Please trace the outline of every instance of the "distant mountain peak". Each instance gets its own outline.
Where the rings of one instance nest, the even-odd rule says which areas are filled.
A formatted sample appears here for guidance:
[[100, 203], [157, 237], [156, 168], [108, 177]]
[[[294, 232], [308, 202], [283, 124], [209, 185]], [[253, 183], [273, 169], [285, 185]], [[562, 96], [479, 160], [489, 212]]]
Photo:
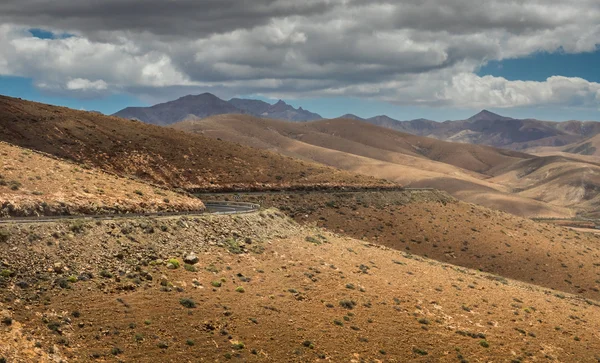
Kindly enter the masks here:
[[323, 119], [320, 115], [301, 108], [296, 109], [281, 99], [272, 105], [261, 100], [233, 98], [226, 101], [211, 93], [206, 92], [201, 94], [183, 96], [176, 100], [148, 107], [127, 108], [116, 113], [115, 116], [139, 120], [160, 125], [166, 125], [192, 118], [200, 119], [214, 115], [229, 114], [247, 114], [256, 116], [294, 121], [309, 121]]
[[180, 98], [180, 99], [184, 99], [201, 98], [218, 98], [218, 97], [211, 93], [206, 92], [204, 93], [203, 93], [195, 95], [188, 95], [181, 97]]
[[470, 121], [480, 121], [484, 120], [488, 121], [499, 120], [507, 120], [511, 119], [511, 118], [499, 115], [488, 110], [484, 109], [475, 115], [467, 119]]
[[347, 119], [360, 120], [364, 121], [365, 119], [358, 116], [354, 114], [345, 114], [341, 116], [340, 117], [340, 118]]

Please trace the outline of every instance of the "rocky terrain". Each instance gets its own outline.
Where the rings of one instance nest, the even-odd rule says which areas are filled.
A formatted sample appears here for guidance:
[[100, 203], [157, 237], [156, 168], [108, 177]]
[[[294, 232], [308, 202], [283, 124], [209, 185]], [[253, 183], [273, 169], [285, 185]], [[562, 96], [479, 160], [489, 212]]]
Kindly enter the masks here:
[[0, 142], [0, 217], [17, 216], [37, 216], [130, 213], [141, 213], [187, 211], [202, 211], [205, 207], [199, 199], [187, 195], [156, 187], [140, 182], [112, 175], [99, 170], [60, 160], [26, 149]]
[[248, 215], [123, 221], [86, 224], [74, 230], [67, 223], [3, 227], [0, 254], [3, 287], [2, 312], [0, 357], [7, 361], [108, 361], [231, 360], [289, 362], [318, 361], [536, 361], [540, 360], [589, 361], [597, 360], [599, 319], [596, 301], [436, 261], [309, 227], [302, 227], [274, 209]]
[[[600, 300], [600, 235], [581, 232], [533, 221], [459, 201], [445, 193], [434, 191], [406, 191], [402, 192], [326, 193], [315, 192], [298, 194], [279, 193], [271, 194], [238, 194], [236, 200], [260, 203], [265, 206], [278, 208], [301, 224], [317, 226], [331, 232], [345, 235], [368, 242], [378, 244], [416, 255], [428, 257], [446, 263], [492, 273], [497, 275], [583, 296], [592, 299]], [[233, 196], [210, 195], [212, 199], [227, 199]]]

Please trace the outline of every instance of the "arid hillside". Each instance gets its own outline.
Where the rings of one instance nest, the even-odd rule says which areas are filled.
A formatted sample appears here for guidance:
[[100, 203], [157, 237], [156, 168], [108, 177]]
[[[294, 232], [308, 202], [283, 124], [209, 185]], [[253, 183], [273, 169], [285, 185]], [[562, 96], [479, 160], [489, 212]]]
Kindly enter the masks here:
[[305, 161], [296, 160], [273, 153], [254, 149], [228, 142], [115, 117], [109, 117], [90, 112], [85, 112], [0, 96], [0, 140], [92, 166], [124, 176], [132, 176], [148, 182], [173, 188], [200, 190], [220, 190], [251, 189], [260, 190], [285, 188], [290, 189], [349, 186], [381, 186], [389, 183], [369, 177], [357, 175]]
[[440, 162], [478, 173], [484, 173], [492, 167], [511, 164], [520, 160], [532, 158], [532, 156], [518, 152], [468, 144], [452, 143], [390, 130], [353, 119], [338, 119], [301, 123], [296, 123], [258, 118], [246, 115], [220, 115], [201, 120], [191, 120], [179, 123], [173, 127], [180, 130], [210, 133], [226, 128], [231, 132], [237, 132], [239, 137], [252, 137], [266, 140], [275, 132], [286, 137], [313, 145], [323, 147], [380, 160], [393, 162], [395, 154], [411, 156], [426, 160]]
[[24, 216], [78, 214], [132, 213], [181, 211], [200, 211], [205, 208], [199, 199], [157, 188], [141, 182], [115, 176], [93, 168], [83, 168], [79, 165], [51, 158], [29, 150], [0, 142], [0, 217], [15, 216]]
[[[600, 300], [600, 236], [533, 222], [523, 218], [459, 201], [440, 191], [405, 191], [401, 192], [338, 193], [264, 194], [238, 194], [237, 200], [258, 202], [265, 206], [278, 208], [301, 224], [316, 225], [326, 230], [443, 262], [487, 272], [513, 279], [584, 296], [593, 299]], [[223, 199], [231, 196], [210, 195], [214, 199]]]
[[582, 141], [564, 146], [560, 150], [568, 153], [584, 155], [588, 155], [598, 157], [600, 156], [600, 135], [596, 135], [592, 137]]
[[[345, 361], [445, 361], [449, 362], [508, 361], [593, 361], [598, 358], [600, 318], [596, 301], [432, 260], [313, 228], [300, 226], [273, 209], [250, 215], [120, 221], [102, 224], [89, 223], [74, 234], [67, 224], [56, 224], [3, 227], [0, 252], [2, 292], [0, 336], [0, 357], [8, 361], [126, 361], [145, 362], [166, 361], [264, 361], [268, 362]], [[40, 237], [32, 241], [27, 238], [33, 233]], [[21, 246], [9, 251], [6, 246]], [[465, 235], [466, 240], [477, 232]]]
[[537, 160], [533, 155], [476, 145], [453, 143], [398, 132], [351, 119], [328, 120], [306, 123], [294, 123], [256, 118], [245, 115], [221, 115], [202, 120], [188, 121], [176, 124], [175, 128], [235, 142], [333, 166], [353, 172], [387, 179], [409, 187], [424, 187], [442, 189], [462, 200], [523, 216], [569, 217], [580, 211], [574, 202], [565, 204], [558, 200], [546, 200], [533, 193], [529, 195], [515, 192], [515, 187], [500, 177], [504, 173], [513, 171], [516, 166]]

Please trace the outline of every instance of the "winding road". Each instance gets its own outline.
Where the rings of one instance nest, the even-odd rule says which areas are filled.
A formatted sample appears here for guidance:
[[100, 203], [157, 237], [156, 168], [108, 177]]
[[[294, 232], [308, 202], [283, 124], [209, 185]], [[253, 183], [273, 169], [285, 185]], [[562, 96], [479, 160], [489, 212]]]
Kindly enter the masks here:
[[145, 218], [165, 217], [188, 216], [211, 214], [217, 215], [236, 214], [241, 214], [254, 212], [260, 210], [260, 205], [252, 203], [238, 202], [208, 201], [203, 201], [206, 207], [205, 211], [175, 212], [145, 213], [139, 214], [113, 214], [91, 215], [74, 215], [52, 216], [1, 218], [0, 224], [16, 224], [39, 223], [52, 223], [65, 220], [109, 220], [122, 219]]

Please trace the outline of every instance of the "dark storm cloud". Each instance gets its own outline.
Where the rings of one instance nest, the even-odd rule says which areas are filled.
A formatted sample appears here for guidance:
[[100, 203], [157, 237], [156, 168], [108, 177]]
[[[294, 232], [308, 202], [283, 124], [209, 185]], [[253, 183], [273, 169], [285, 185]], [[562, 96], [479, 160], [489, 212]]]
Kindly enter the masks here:
[[273, 18], [299, 15], [304, 16], [325, 12], [331, 8], [332, 4], [325, 0], [300, 1], [290, 0], [112, 0], [53, 0], [3, 0], [0, 4], [0, 19], [5, 22], [19, 23], [78, 31], [85, 33], [112, 31], [146, 32], [161, 35], [198, 38], [209, 34], [227, 32], [237, 29], [244, 29], [267, 23]]

